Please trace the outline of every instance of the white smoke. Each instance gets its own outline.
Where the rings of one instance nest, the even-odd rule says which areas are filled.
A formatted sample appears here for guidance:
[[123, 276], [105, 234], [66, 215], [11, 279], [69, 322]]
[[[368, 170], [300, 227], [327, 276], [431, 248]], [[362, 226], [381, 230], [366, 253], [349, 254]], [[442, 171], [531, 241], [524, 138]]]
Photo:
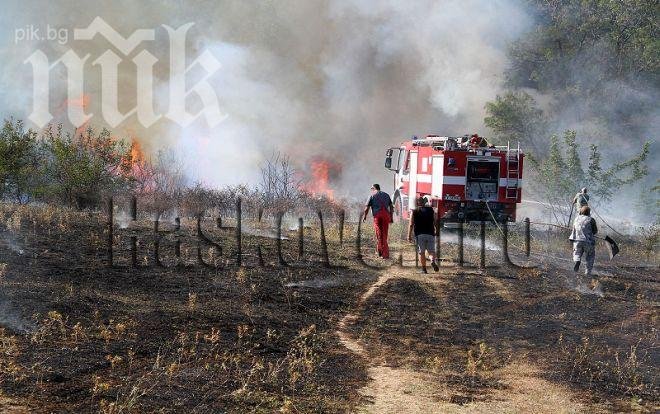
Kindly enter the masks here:
[[[40, 47], [54, 60], [71, 46], [78, 54], [91, 53], [90, 62], [109, 47], [106, 40], [99, 38], [81, 45], [79, 41], [62, 46], [53, 42], [13, 43], [13, 28], [30, 25], [72, 28], [85, 27], [98, 15], [125, 36], [140, 28], [157, 28], [157, 40], [148, 50], [167, 61], [167, 38], [160, 24], [176, 27], [189, 22], [195, 23], [189, 34], [189, 60], [208, 48], [224, 66], [211, 80], [228, 119], [212, 130], [201, 120], [183, 129], [163, 121], [145, 130], [133, 118], [115, 130], [119, 136], [136, 136], [148, 151], [174, 147], [187, 164], [192, 178], [216, 186], [258, 181], [258, 164], [277, 150], [290, 155], [303, 172], [310, 159], [319, 155], [344, 164], [343, 172], [337, 183], [339, 195], [364, 195], [372, 182], [389, 182], [390, 177], [382, 167], [384, 150], [414, 135], [483, 132], [484, 104], [501, 92], [508, 44], [531, 27], [532, 22], [520, 1], [510, 0], [379, 1], [341, 0], [280, 1], [276, 2], [200, 1], [184, 5], [177, 0], [142, 3], [124, 0], [112, 2], [60, 2], [57, 9], [45, 14], [49, 0], [8, 1], [1, 21], [8, 30], [0, 37], [0, 55], [5, 63], [0, 85], [0, 114], [24, 119], [30, 110], [31, 80], [24, 58]], [[120, 68], [122, 102], [128, 109], [134, 104], [135, 74], [129, 64]], [[92, 70], [86, 84], [91, 98], [90, 111], [96, 114], [91, 123], [101, 126], [99, 74]], [[64, 100], [64, 71], [54, 70], [52, 108]], [[167, 64], [156, 64], [157, 77], [162, 83], [167, 77]], [[166, 83], [158, 86], [155, 94], [164, 102]], [[191, 81], [202, 74], [192, 71]]]
[[0, 298], [0, 327], [4, 327], [16, 332], [28, 332], [34, 329], [33, 324], [19, 316], [19, 313], [11, 303]]

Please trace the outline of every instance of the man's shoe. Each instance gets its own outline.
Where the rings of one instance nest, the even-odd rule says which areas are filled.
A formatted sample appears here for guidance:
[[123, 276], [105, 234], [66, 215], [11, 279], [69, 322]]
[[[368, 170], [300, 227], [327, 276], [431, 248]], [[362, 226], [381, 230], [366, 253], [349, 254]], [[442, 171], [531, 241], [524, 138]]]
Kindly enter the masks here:
[[580, 261], [576, 261], [574, 265], [574, 272], [577, 272], [579, 269], [581, 263]]
[[439, 271], [439, 267], [434, 260], [432, 263], [431, 261], [431, 264], [435, 272], [438, 272]]
[[419, 271], [419, 273], [424, 274], [428, 274], [427, 269], [423, 268]]

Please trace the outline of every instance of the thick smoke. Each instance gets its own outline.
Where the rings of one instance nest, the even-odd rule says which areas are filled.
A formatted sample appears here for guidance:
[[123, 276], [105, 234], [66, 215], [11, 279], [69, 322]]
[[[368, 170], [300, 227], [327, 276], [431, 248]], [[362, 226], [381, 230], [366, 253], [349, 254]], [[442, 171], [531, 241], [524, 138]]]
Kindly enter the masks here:
[[[657, 195], [647, 191], [656, 185], [660, 171], [660, 162], [657, 157], [657, 135], [660, 128], [660, 107], [656, 104], [660, 99], [660, 91], [656, 78], [635, 71], [614, 75], [609, 61], [618, 59], [611, 43], [602, 41], [583, 48], [577, 53], [545, 68], [557, 89], [542, 94], [537, 91], [531, 91], [546, 113], [549, 122], [547, 134], [555, 133], [561, 136], [565, 130], [576, 130], [584, 166], [586, 170], [590, 144], [598, 145], [604, 170], [637, 155], [645, 142], [651, 142], [651, 152], [646, 161], [648, 175], [640, 180], [617, 191], [611, 201], [600, 200], [592, 195], [592, 204], [596, 205], [600, 215], [608, 222], [626, 231], [638, 231], [638, 227], [658, 221]], [[626, 177], [629, 171], [624, 171], [621, 177]], [[526, 209], [534, 209], [534, 205], [527, 205]]]
[[655, 138], [660, 127], [660, 111], [657, 105], [660, 94], [657, 89], [639, 81], [613, 81], [606, 84], [595, 99], [599, 99], [602, 103], [598, 109], [586, 107], [578, 102], [563, 109], [558, 113], [556, 131], [571, 129], [578, 133], [583, 154], [587, 155], [589, 143], [597, 144], [602, 152], [603, 164], [605, 168], [624, 161], [639, 153], [645, 141], [652, 142], [651, 152], [646, 162], [649, 171], [648, 175], [632, 185], [623, 188], [615, 194], [611, 203], [601, 203], [601, 215], [609, 214], [608, 222], [618, 226], [625, 225], [635, 228], [657, 220], [657, 197], [647, 191], [657, 184], [660, 171], [660, 163], [654, 155], [658, 152]]
[[[158, 109], [166, 106], [167, 38], [162, 23], [174, 27], [191, 22], [195, 23], [188, 36], [188, 59], [208, 48], [224, 66], [212, 79], [228, 119], [210, 130], [202, 119], [183, 129], [165, 120], [146, 130], [138, 125], [134, 116], [115, 130], [118, 136], [136, 136], [151, 153], [163, 148], [175, 148], [189, 166], [190, 177], [217, 186], [258, 180], [258, 164], [275, 151], [291, 155], [300, 170], [306, 171], [310, 159], [321, 156], [345, 165], [335, 185], [339, 195], [363, 195], [373, 181], [388, 183], [390, 179], [382, 167], [384, 150], [413, 135], [483, 132], [484, 104], [500, 92], [507, 61], [507, 45], [531, 26], [531, 21], [520, 2], [509, 0], [382, 1], [336, 0], [246, 2], [242, 1], [166, 1], [142, 3], [131, 1], [97, 2], [59, 1], [57, 9], [45, 1], [9, 1], [3, 13], [0, 56], [5, 63], [0, 86], [0, 113], [25, 118], [30, 111], [32, 80], [29, 66], [22, 63], [34, 50], [41, 48], [54, 60], [71, 47], [80, 55], [91, 53], [90, 63], [110, 46], [100, 35], [91, 42], [72, 42], [62, 45], [52, 41], [14, 43], [14, 30], [29, 24], [71, 29], [85, 27], [98, 15], [125, 36], [140, 28], [157, 28], [156, 41], [146, 48], [163, 60], [156, 65]], [[135, 105], [135, 71], [129, 63], [120, 67], [120, 98], [125, 109]], [[101, 125], [99, 69], [90, 64], [87, 86], [94, 125]], [[55, 116], [65, 97], [65, 70], [53, 69], [51, 108]]]

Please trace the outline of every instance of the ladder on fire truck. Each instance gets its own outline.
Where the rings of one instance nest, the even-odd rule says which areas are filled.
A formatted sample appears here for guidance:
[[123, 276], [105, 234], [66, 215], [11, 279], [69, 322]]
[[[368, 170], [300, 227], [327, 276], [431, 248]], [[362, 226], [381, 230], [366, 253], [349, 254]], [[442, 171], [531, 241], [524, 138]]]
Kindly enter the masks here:
[[512, 148], [509, 141], [507, 142], [506, 163], [506, 199], [518, 199], [518, 192], [520, 176], [520, 145], [519, 141], [516, 148]]

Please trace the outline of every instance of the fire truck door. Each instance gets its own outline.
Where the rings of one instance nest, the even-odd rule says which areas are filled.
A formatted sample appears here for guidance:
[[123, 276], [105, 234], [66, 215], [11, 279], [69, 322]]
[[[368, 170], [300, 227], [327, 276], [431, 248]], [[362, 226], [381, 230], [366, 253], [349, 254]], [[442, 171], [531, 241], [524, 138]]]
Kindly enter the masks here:
[[409, 170], [410, 170], [409, 177], [409, 188], [408, 209], [413, 210], [416, 206], [417, 191], [418, 159], [418, 151], [410, 151], [410, 155]]
[[442, 198], [443, 173], [444, 165], [444, 156], [438, 155], [433, 157], [432, 162], [432, 188], [431, 193], [432, 197]]

